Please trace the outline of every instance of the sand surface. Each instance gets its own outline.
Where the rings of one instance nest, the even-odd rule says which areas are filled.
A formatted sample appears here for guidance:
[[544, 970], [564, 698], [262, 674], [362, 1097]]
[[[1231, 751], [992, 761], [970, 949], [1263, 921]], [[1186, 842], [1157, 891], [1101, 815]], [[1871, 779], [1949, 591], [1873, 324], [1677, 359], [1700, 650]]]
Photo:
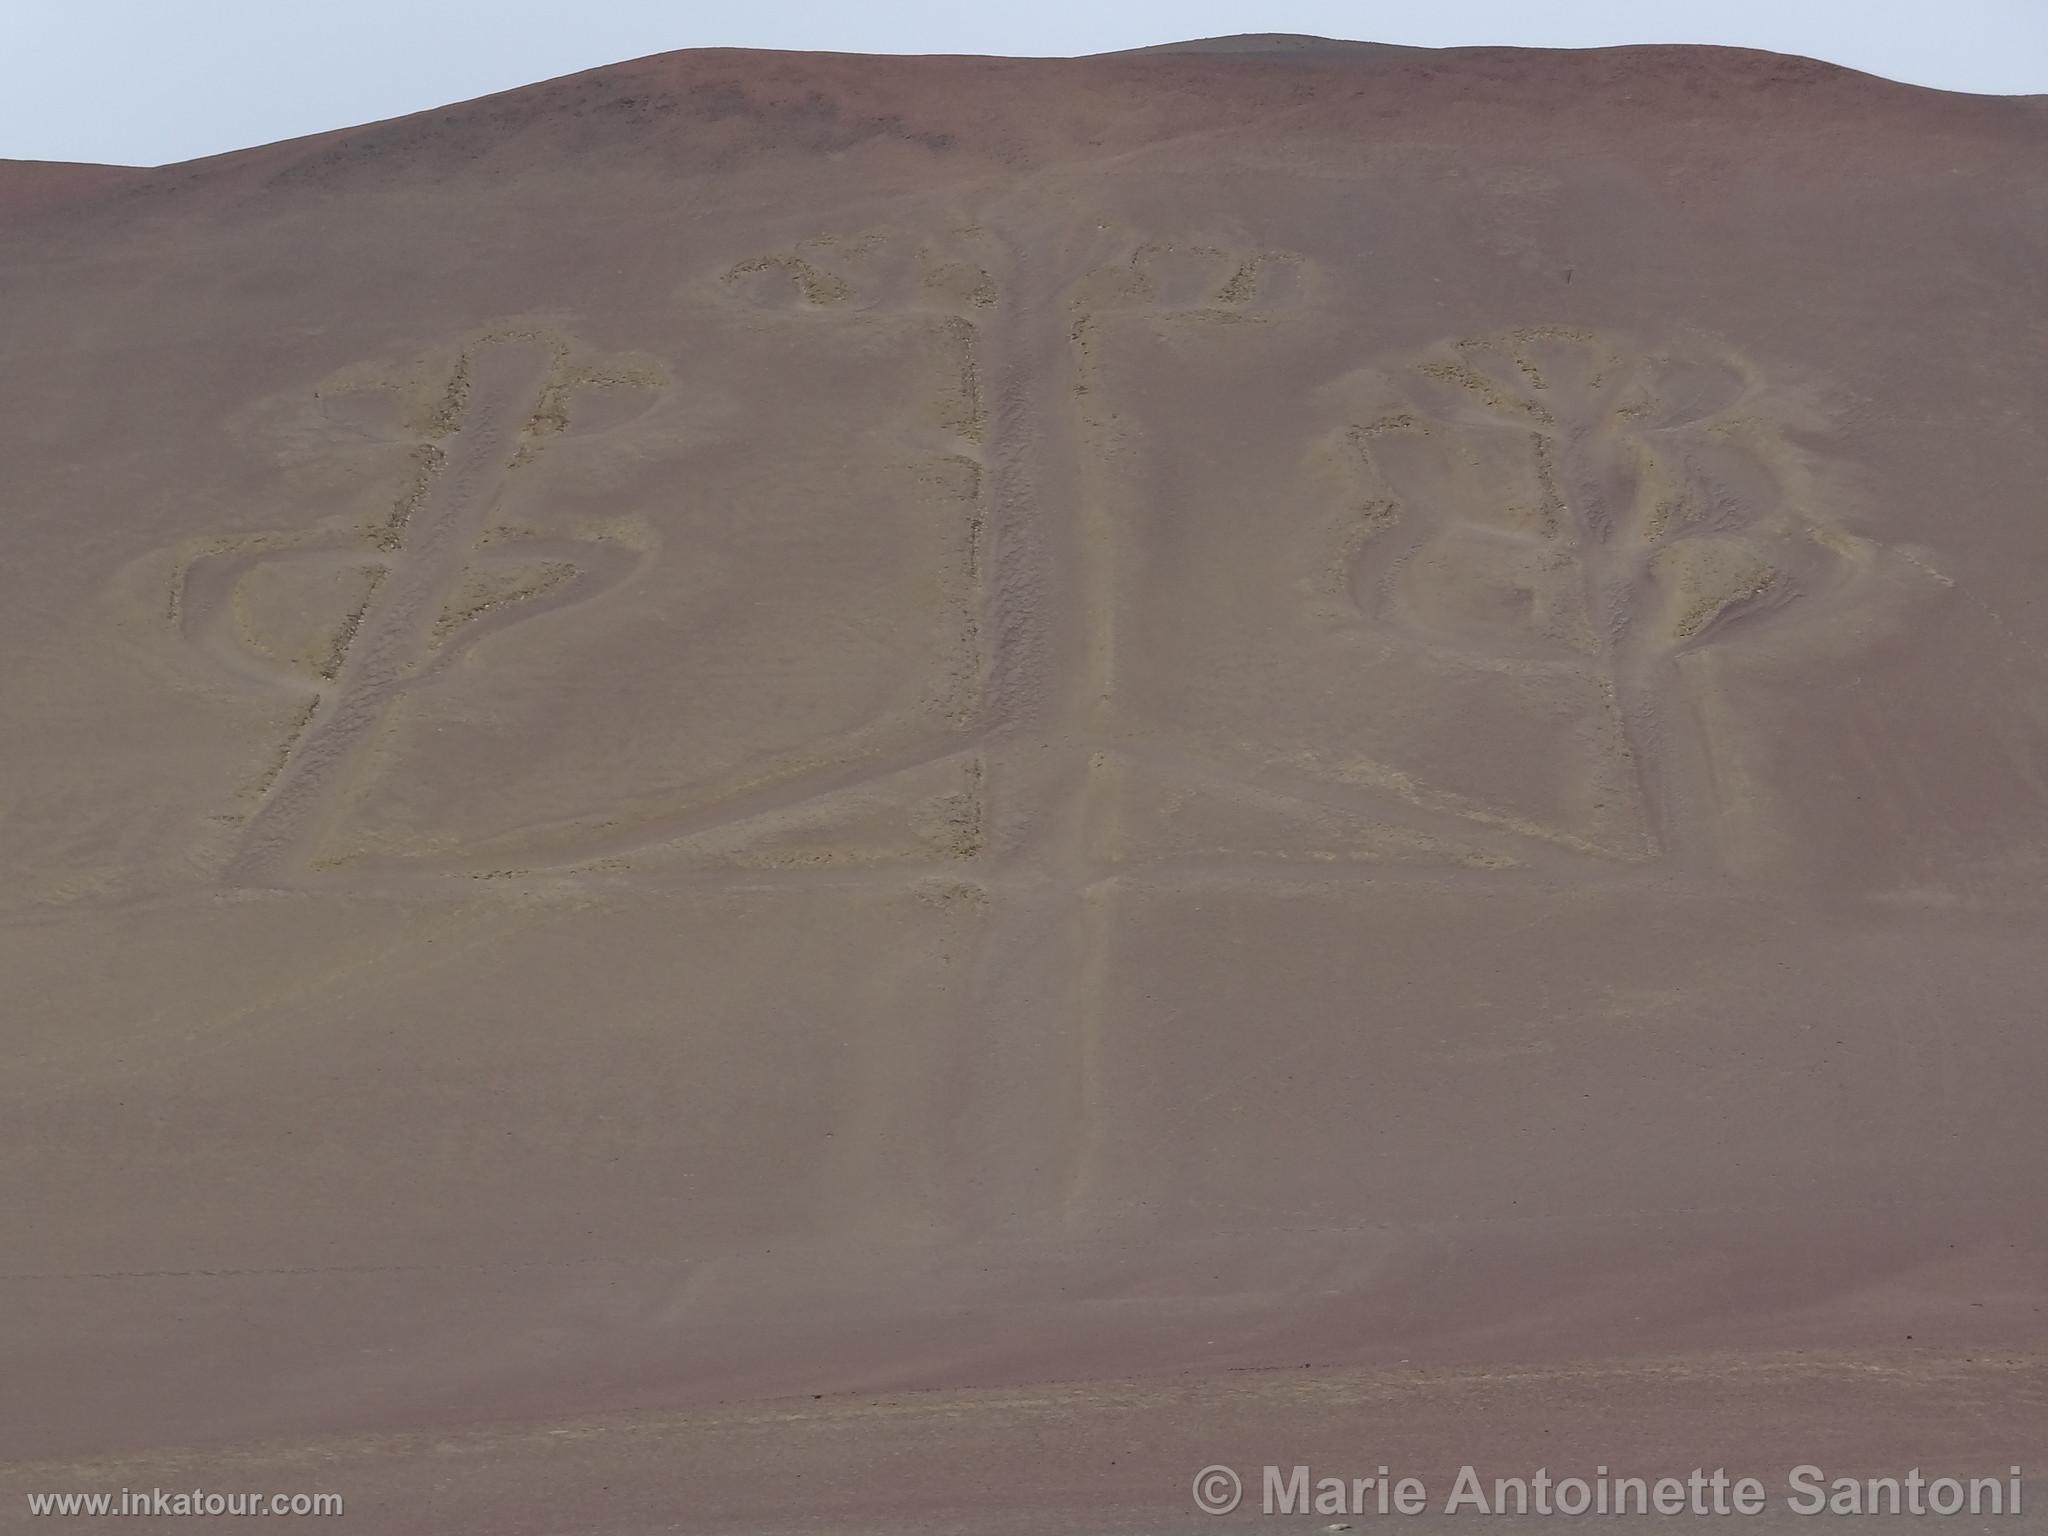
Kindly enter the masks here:
[[2048, 100], [1953, 97], [1769, 55], [1702, 49], [1444, 53], [1258, 38], [1066, 62], [676, 53], [392, 122], [152, 171], [0, 163], [0, 1530], [26, 1523], [20, 1491], [192, 1485], [341, 1491], [355, 1528], [404, 1533], [1211, 1529], [1188, 1496], [1200, 1466], [1579, 1468], [2004, 1472], [2048, 1440]]

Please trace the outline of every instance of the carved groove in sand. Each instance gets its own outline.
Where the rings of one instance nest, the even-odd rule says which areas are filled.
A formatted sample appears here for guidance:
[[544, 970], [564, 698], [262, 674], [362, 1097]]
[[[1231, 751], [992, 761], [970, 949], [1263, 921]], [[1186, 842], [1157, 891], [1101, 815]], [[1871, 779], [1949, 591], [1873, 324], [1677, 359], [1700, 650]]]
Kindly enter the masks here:
[[1001, 303], [1001, 287], [992, 270], [1001, 262], [997, 242], [978, 226], [965, 226], [934, 242], [916, 242], [890, 231], [812, 236], [785, 248], [736, 261], [719, 276], [720, 285], [732, 301], [761, 309], [813, 315], [889, 311], [928, 311], [964, 317], [986, 316]]
[[1300, 304], [1308, 274], [1305, 259], [1291, 251], [1227, 249], [1192, 237], [1180, 239], [1149, 238], [1136, 243], [1126, 254], [1087, 273], [1070, 293], [1067, 338], [1076, 363], [1075, 395], [1083, 400], [1083, 418], [1107, 450], [1117, 441], [1116, 414], [1088, 399], [1102, 391], [1103, 322], [1117, 318], [1176, 325], [1255, 324]]
[[951, 359], [944, 380], [923, 403], [912, 446], [920, 451], [918, 477], [957, 513], [949, 527], [947, 606], [962, 645], [928, 708], [941, 732], [906, 746], [767, 778], [731, 796], [622, 835], [598, 834], [575, 861], [555, 866], [593, 872], [624, 870], [650, 857], [674, 856], [716, 869], [831, 872], [974, 859], [986, 845], [985, 760], [976, 745], [983, 731], [988, 666], [984, 616], [987, 416], [982, 329], [1001, 303], [998, 245], [982, 229], [969, 226], [927, 243], [884, 231], [821, 235], [735, 262], [686, 290], [686, 297], [738, 309], [806, 348], [858, 348], [868, 337], [904, 327], [923, 329]]
[[948, 597], [966, 644], [949, 680], [943, 711], [956, 729], [966, 729], [983, 720], [989, 660], [983, 613], [987, 532], [989, 414], [985, 330], [1002, 306], [1000, 242], [979, 225], [966, 225], [928, 241], [885, 230], [811, 236], [785, 248], [738, 260], [718, 274], [712, 291], [720, 301], [753, 312], [765, 321], [789, 321], [813, 345], [868, 326], [908, 325], [928, 330], [950, 357], [949, 377], [927, 403], [921, 477], [959, 509], [954, 564], [958, 576]]
[[1688, 659], [1705, 647], [1784, 623], [1821, 620], [1869, 549], [1821, 520], [1814, 471], [1784, 432], [1800, 413], [1771, 395], [1742, 361], [1699, 344], [1653, 352], [1576, 329], [1543, 326], [1462, 339], [1380, 372], [1365, 384], [1376, 408], [1345, 429], [1343, 451], [1364, 488], [1331, 569], [1364, 621], [1444, 661], [1510, 678], [1583, 680], [1594, 698], [1580, 735], [1605, 744], [1614, 787], [1629, 797], [1634, 837], [1598, 836], [1583, 850], [1638, 858], [1678, 852], [1711, 837], [1722, 815], [1688, 698]]
[[1174, 239], [1149, 238], [1135, 244], [1124, 256], [1092, 270], [1077, 287], [1073, 304], [1078, 311], [1143, 310], [1162, 315], [1197, 317], [1224, 322], [1251, 318], [1298, 301], [1305, 276], [1305, 260], [1293, 252], [1264, 249], [1227, 249], [1194, 237]]
[[187, 641], [224, 675], [253, 687], [299, 695], [292, 725], [262, 773], [227, 869], [232, 880], [259, 882], [291, 877], [318, 862], [320, 845], [355, 777], [359, 758], [401, 696], [455, 664], [479, 640], [509, 625], [602, 595], [637, 570], [647, 551], [613, 538], [550, 536], [497, 521], [504, 483], [560, 433], [605, 431], [645, 411], [661, 381], [644, 367], [594, 365], [544, 333], [518, 332], [483, 337], [468, 345], [425, 397], [418, 377], [347, 377], [315, 397], [314, 412], [342, 438], [409, 446], [410, 472], [388, 509], [347, 530], [226, 540], [181, 562], [173, 583], [169, 615]]

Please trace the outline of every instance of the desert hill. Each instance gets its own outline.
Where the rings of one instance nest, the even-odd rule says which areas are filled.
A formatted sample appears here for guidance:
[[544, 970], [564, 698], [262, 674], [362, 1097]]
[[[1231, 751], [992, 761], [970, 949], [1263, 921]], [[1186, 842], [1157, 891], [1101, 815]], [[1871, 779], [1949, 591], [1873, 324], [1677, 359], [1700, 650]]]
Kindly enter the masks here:
[[0, 1450], [10, 1487], [331, 1486], [383, 1531], [1108, 1528], [1188, 1519], [1187, 1479], [1206, 1462], [1754, 1464], [2001, 1471], [2042, 1443], [2048, 1303], [2048, 946], [2048, 103], [1931, 93], [1804, 60], [1715, 48], [1426, 52], [1275, 37], [1071, 60], [674, 53], [370, 126], [155, 170], [0, 163], [0, 1148]]

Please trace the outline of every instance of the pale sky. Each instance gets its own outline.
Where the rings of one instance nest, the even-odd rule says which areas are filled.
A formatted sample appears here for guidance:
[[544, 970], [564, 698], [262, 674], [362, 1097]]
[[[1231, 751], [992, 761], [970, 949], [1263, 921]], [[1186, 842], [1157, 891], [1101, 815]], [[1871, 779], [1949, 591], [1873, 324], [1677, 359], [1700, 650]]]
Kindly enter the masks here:
[[1649, 42], [1710, 42], [1809, 55], [1912, 83], [1983, 93], [2048, 93], [2048, 0], [1289, 0], [1053, 0], [967, 4], [957, 0], [777, 0], [773, 3], [693, 0], [0, 0], [0, 157], [159, 164], [385, 118], [651, 53], [714, 46], [890, 53], [1083, 54], [1228, 33], [1286, 32], [1429, 46], [1488, 44], [1573, 47]]

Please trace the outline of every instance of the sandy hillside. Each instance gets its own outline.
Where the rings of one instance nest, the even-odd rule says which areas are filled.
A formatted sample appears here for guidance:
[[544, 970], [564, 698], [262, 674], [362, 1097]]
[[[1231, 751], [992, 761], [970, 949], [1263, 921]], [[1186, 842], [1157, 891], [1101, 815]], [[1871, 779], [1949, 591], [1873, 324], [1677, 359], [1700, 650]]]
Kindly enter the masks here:
[[1616, 1467], [2001, 1471], [2048, 1445], [2048, 102], [1947, 96], [1770, 55], [1699, 49], [1450, 53], [1257, 38], [1065, 62], [675, 53], [400, 120], [153, 171], [0, 163], [0, 1461], [10, 1530], [25, 1490], [181, 1486], [340, 1490], [363, 1528], [396, 1533], [1199, 1529], [1188, 1480], [1205, 1462]]

